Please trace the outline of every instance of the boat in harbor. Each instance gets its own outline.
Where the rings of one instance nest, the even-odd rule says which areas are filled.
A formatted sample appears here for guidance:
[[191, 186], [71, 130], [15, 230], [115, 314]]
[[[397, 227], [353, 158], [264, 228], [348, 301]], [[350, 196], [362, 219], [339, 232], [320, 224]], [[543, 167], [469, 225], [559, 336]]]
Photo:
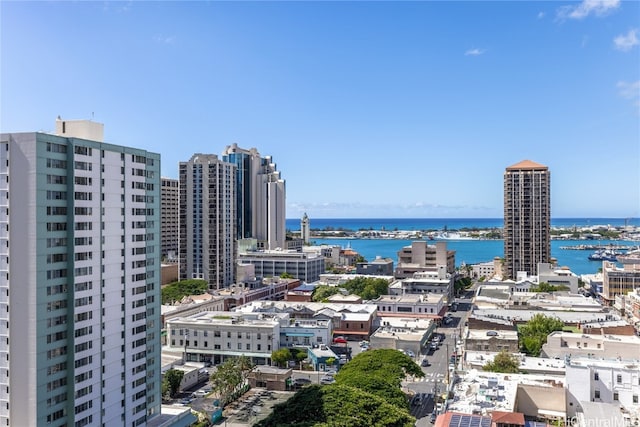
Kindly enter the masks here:
[[619, 255], [622, 255], [622, 253], [614, 250], [608, 249], [600, 249], [588, 256], [588, 259], [592, 261], [617, 261]]

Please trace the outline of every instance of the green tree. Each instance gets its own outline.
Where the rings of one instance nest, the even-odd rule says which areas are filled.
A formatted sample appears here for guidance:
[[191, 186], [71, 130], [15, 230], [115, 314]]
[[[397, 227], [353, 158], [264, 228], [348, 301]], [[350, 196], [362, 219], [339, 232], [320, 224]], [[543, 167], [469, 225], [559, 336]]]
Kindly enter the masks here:
[[330, 357], [326, 359], [326, 364], [331, 367], [332, 366], [336, 363], [337, 359], [333, 357]]
[[314, 288], [312, 295], [312, 301], [317, 302], [323, 302], [327, 300], [331, 296], [336, 294], [340, 292], [340, 288], [335, 286], [321, 285]]
[[272, 353], [271, 358], [272, 362], [276, 364], [276, 366], [280, 367], [285, 366], [288, 361], [291, 360], [292, 356], [290, 350], [287, 348], [282, 348], [273, 352]]
[[514, 355], [503, 350], [496, 355], [492, 361], [487, 363], [483, 366], [483, 370], [485, 371], [501, 373], [518, 373], [520, 364], [519, 359]]
[[407, 356], [397, 350], [381, 349], [360, 353], [340, 370], [336, 376], [336, 383], [329, 387], [322, 387], [315, 385], [303, 388], [285, 403], [276, 406], [270, 416], [255, 425], [259, 427], [274, 427], [278, 426], [309, 427], [349, 426], [360, 427], [408, 427], [414, 425], [415, 419], [410, 415], [407, 400], [401, 389], [401, 382], [407, 375], [420, 376], [424, 375], [420, 367]]
[[546, 293], [553, 292], [567, 290], [568, 290], [568, 287], [561, 285], [552, 285], [546, 282], [542, 282], [537, 285], [531, 286], [530, 289], [531, 292], [548, 292]]
[[564, 323], [561, 320], [543, 315], [544, 314], [536, 314], [523, 326], [519, 330], [520, 349], [527, 354], [533, 356], [539, 356], [543, 345], [546, 343], [547, 337], [551, 332], [563, 330]]
[[470, 288], [472, 284], [472, 279], [469, 277], [462, 277], [460, 278], [454, 282], [454, 290], [456, 295], [460, 295], [464, 290]]
[[424, 377], [423, 371], [410, 357], [394, 349], [379, 349], [361, 353], [342, 367], [336, 376], [336, 383], [360, 389], [377, 395], [400, 407], [408, 408], [406, 399], [401, 390], [401, 382], [409, 375], [416, 377]]
[[280, 278], [287, 279], [291, 279], [295, 278], [291, 274], [287, 272], [282, 272], [284, 273], [280, 274]]
[[164, 378], [161, 383], [161, 395], [163, 399], [168, 398], [170, 398], [170, 386], [168, 381]]
[[180, 301], [184, 296], [195, 295], [200, 295], [206, 293], [208, 289], [208, 285], [205, 280], [195, 279], [191, 279], [171, 283], [162, 288], [161, 295], [162, 304], [170, 304], [176, 301]]
[[346, 282], [341, 286], [352, 294], [355, 294], [359, 296], [364, 300], [370, 300], [378, 298], [379, 296], [388, 294], [388, 290], [389, 282], [385, 279], [369, 277], [357, 277]]
[[182, 380], [184, 375], [184, 371], [173, 369], [168, 369], [164, 375], [164, 379], [167, 383], [170, 397], [174, 397], [178, 391]]
[[255, 366], [248, 357], [244, 356], [234, 358], [230, 358], [217, 367], [216, 371], [211, 374], [210, 379], [212, 383], [212, 390], [220, 396], [228, 397], [239, 391], [245, 384], [248, 376]]

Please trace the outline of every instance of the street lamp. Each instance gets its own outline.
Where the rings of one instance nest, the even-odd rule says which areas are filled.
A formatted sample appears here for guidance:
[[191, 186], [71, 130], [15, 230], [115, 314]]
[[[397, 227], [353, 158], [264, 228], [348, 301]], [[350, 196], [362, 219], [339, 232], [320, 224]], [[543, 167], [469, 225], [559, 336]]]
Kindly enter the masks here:
[[187, 344], [189, 336], [189, 330], [187, 329], [185, 329], [184, 338], [184, 346], [183, 361], [183, 365], [186, 364], [187, 358]]

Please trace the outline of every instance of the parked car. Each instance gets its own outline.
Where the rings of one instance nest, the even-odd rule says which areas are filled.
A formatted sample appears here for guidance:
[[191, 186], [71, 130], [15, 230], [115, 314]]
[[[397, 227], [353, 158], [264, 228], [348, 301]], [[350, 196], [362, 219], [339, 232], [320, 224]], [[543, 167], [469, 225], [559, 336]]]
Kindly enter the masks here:
[[338, 336], [333, 339], [333, 342], [336, 343], [347, 344], [347, 342], [346, 338], [342, 336]]
[[295, 379], [294, 379], [292, 384], [295, 389], [299, 389], [312, 383], [313, 382], [309, 379], [305, 378], [297, 378]]
[[336, 381], [335, 380], [333, 376], [324, 376], [320, 379], [320, 383], [324, 385], [329, 384], [331, 384]]
[[426, 357], [422, 359], [421, 364], [422, 367], [426, 367], [431, 366], [431, 365], [428, 359]]
[[412, 358], [416, 357], [415, 356], [415, 353], [411, 350], [404, 350], [404, 353], [408, 356]]

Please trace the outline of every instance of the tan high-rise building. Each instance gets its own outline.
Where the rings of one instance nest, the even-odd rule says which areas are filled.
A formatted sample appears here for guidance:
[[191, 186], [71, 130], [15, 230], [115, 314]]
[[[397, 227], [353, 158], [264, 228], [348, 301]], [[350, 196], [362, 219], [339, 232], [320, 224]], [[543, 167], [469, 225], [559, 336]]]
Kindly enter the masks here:
[[210, 289], [221, 289], [233, 284], [235, 280], [235, 259], [237, 251], [235, 202], [236, 196], [235, 178], [236, 174], [236, 166], [220, 159], [215, 154], [194, 154], [189, 161], [179, 163], [180, 234], [179, 241], [179, 274], [181, 279], [203, 279], [207, 281]]
[[505, 278], [515, 278], [518, 271], [525, 271], [530, 275], [536, 275], [538, 263], [550, 263], [550, 174], [547, 167], [529, 160], [524, 160], [506, 168], [504, 175], [504, 256], [505, 260], [504, 269]]

